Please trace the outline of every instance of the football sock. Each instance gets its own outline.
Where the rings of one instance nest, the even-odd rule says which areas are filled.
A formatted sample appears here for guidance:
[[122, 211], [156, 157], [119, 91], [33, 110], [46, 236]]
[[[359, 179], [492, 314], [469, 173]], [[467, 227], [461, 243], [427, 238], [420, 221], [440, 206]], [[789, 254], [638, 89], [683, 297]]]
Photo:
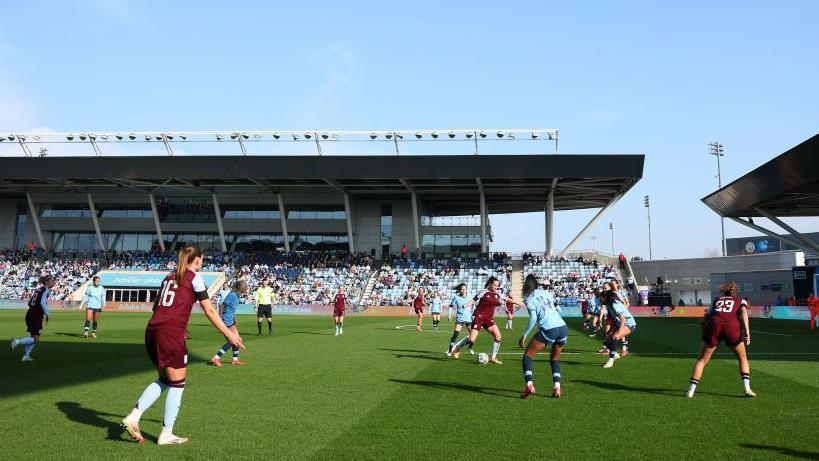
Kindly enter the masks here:
[[239, 348], [235, 347], [233, 348], [232, 349], [232, 360], [234, 361], [238, 360], [240, 351]]
[[561, 369], [559, 361], [553, 359], [550, 363], [554, 385], [555, 389], [560, 387], [561, 375]]
[[522, 361], [524, 378], [525, 383], [527, 386], [532, 384], [533, 366], [531, 357], [525, 354]]
[[24, 349], [24, 356], [29, 358], [32, 351], [36, 345], [37, 344], [33, 342], [33, 337], [31, 343], [26, 345]]
[[217, 358], [221, 358], [227, 351], [231, 346], [231, 344], [227, 342], [217, 351], [216, 356]]
[[17, 344], [20, 345], [27, 345], [34, 344], [34, 338], [30, 337], [25, 337], [17, 339]]
[[466, 344], [469, 343], [469, 337], [467, 336], [459, 341], [453, 348], [453, 350], [455, 349], [459, 349], [466, 345], [468, 346], [466, 347], [471, 347], [471, 345]]
[[699, 380], [693, 378], [692, 377], [690, 381], [690, 385], [689, 392], [691, 393], [695, 392], [696, 389], [699, 383]]
[[497, 355], [500, 347], [501, 342], [499, 341], [495, 341], [493, 344], [492, 353], [491, 358], [495, 359]]
[[186, 380], [170, 381], [170, 388], [169, 388], [165, 403], [163, 427], [172, 432], [172, 430], [180, 408], [182, 395], [184, 391], [185, 381]]
[[268, 320], [268, 332], [271, 333], [272, 333], [272, 320]]
[[90, 321], [86, 320], [84, 326], [84, 330], [87, 332], [89, 328], [89, 322]]
[[613, 339], [612, 339], [609, 344], [608, 346], [609, 350], [609, 357], [611, 358], [615, 357], [615, 355], [617, 352], [617, 341]]
[[457, 338], [460, 332], [454, 331], [451, 337], [448, 352], [450, 352], [454, 349]]
[[750, 374], [748, 373], [741, 373], [741, 378], [746, 392], [750, 392], [751, 391], [750, 382]]
[[262, 330], [262, 324], [260, 320], [258, 323], [257, 321], [258, 333], [261, 334]]
[[622, 340], [622, 346], [623, 350], [627, 350], [628, 348], [629, 342], [627, 338], [627, 337]]
[[158, 380], [148, 385], [139, 398], [129, 418], [133, 417], [134, 419], [138, 420], [145, 411], [152, 406], [154, 402], [158, 399], [163, 391], [168, 388], [168, 381], [164, 378], [159, 378]]
[[95, 320], [92, 325], [92, 331], [95, 332], [97, 331], [97, 323]]

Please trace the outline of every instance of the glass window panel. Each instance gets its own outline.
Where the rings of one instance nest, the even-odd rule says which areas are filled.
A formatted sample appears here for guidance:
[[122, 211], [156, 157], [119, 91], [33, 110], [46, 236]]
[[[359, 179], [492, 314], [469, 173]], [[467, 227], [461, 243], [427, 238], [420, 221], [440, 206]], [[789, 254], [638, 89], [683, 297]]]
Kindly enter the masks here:
[[137, 234], [123, 234], [122, 239], [122, 250], [134, 250], [138, 249]]

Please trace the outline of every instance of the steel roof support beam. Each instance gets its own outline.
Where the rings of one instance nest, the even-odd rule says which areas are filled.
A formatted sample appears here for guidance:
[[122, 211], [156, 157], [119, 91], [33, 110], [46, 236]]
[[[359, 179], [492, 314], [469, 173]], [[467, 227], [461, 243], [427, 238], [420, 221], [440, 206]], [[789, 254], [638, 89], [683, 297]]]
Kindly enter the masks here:
[[153, 219], [154, 221], [156, 234], [161, 251], [165, 253], [165, 247], [164, 240], [162, 234], [159, 217], [155, 201], [154, 195], [150, 192], [148, 195], [152, 212]]
[[554, 178], [548, 193], [545, 214], [546, 223], [545, 224], [545, 248], [547, 256], [552, 256], [553, 252], [553, 244], [554, 218], [553, 220], [554, 212], [554, 192], [558, 182], [558, 178]]
[[791, 239], [787, 237], [782, 236], [766, 228], [760, 226], [756, 224], [739, 218], [733, 217], [727, 217], [735, 222], [736, 222], [752, 229], [756, 231], [764, 234], [770, 237], [779, 239], [797, 248], [801, 248], [803, 246]]
[[478, 186], [480, 205], [480, 211], [481, 253], [485, 254], [488, 253], [488, 246], [486, 232], [487, 211], [486, 198], [484, 189], [480, 178], [475, 178]]
[[286, 211], [282, 194], [278, 192], [277, 199], [279, 208], [280, 220], [283, 238], [284, 246], [286, 252], [290, 252], [290, 245], [288, 232], [287, 227]]
[[806, 249], [810, 249], [819, 253], [819, 246], [805, 237], [800, 233], [777, 217], [771, 214], [762, 208], [756, 207], [755, 210], [761, 215], [773, 222], [786, 231], [800, 242], [802, 242]]
[[88, 205], [90, 212], [92, 221], [97, 239], [98, 245], [101, 251], [107, 251], [101, 232], [97, 215], [97, 211], [91, 195], [90, 193], [86, 193]]
[[30, 194], [27, 191], [26, 196], [29, 208], [29, 212], [31, 216], [40, 245], [44, 250], [48, 249], [45, 242], [42, 232], [39, 219], [38, 211], [36, 206]]
[[355, 248], [353, 236], [352, 215], [351, 202], [349, 194], [345, 192], [344, 195], [344, 201], [346, 220], [346, 226], [347, 230], [349, 250], [351, 254], [355, 252]]
[[559, 256], [563, 257], [588, 231], [605, 213], [612, 206], [624, 195], [620, 193], [609, 201], [589, 222], [560, 253]]
[[221, 215], [220, 205], [217, 197], [215, 193], [211, 195], [212, 197], [218, 233], [220, 240], [220, 245], [221, 251], [225, 252], [227, 251], [227, 247]]

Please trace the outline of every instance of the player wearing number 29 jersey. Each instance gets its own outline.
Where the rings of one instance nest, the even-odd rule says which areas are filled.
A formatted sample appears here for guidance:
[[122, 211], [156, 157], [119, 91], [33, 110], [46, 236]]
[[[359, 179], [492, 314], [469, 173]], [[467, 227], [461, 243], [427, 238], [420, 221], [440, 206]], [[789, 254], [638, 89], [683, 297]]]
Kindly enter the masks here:
[[733, 282], [727, 282], [720, 287], [720, 297], [716, 299], [702, 320], [703, 331], [702, 342], [698, 359], [693, 368], [689, 389], [686, 396], [692, 399], [704, 370], [720, 341], [724, 341], [734, 352], [739, 362], [739, 369], [746, 397], [755, 397], [756, 395], [750, 388], [750, 368], [745, 349], [750, 342], [749, 322], [746, 303], [737, 296], [737, 285]]
[[733, 296], [723, 296], [716, 299], [709, 309], [706, 315], [710, 317], [709, 322], [704, 331], [703, 340], [709, 347], [716, 347], [721, 341], [725, 342], [727, 346], [731, 347], [735, 346], [742, 340], [743, 336], [742, 326], [740, 322], [741, 310], [747, 308], [744, 300]]

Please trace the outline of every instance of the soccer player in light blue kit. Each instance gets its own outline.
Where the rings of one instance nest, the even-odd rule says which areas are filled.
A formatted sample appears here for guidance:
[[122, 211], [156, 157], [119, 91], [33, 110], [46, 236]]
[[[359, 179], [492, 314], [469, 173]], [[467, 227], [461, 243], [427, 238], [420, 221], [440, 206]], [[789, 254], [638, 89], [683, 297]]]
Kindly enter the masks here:
[[93, 322], [92, 330], [91, 334], [93, 339], [97, 337], [97, 329], [100, 313], [104, 306], [105, 302], [105, 288], [100, 283], [100, 277], [94, 276], [92, 280], [92, 284], [87, 287], [85, 294], [80, 306], [80, 311], [85, 305], [86, 309], [86, 318], [84, 328], [84, 337], [88, 338], [89, 332], [89, 323]]
[[[219, 306], [219, 314], [223, 323], [232, 331], [238, 334], [238, 324], [235, 318], [235, 312], [240, 303], [239, 295], [247, 294], [248, 288], [247, 282], [238, 279], [234, 284], [232, 290], [224, 297]], [[211, 359], [211, 365], [218, 367], [222, 367], [221, 358], [229, 348], [232, 348], [232, 366], [245, 365], [245, 362], [239, 360], [239, 347], [232, 347], [230, 342], [226, 342]]]
[[[627, 311], [630, 306], [629, 296], [628, 292], [624, 286], [617, 280], [612, 280], [612, 286], [617, 292]], [[628, 350], [629, 342], [627, 337], [622, 337], [622, 349], [621, 356], [628, 356]]]
[[[451, 356], [451, 352], [455, 345], [460, 332], [464, 328], [469, 329], [471, 326], [474, 301], [467, 294], [467, 288], [466, 284], [462, 283], [456, 287], [456, 293], [453, 297], [450, 303], [450, 309], [455, 308], [456, 312], [456, 322], [448, 350], [446, 353], [447, 356]], [[473, 350], [470, 348], [470, 353], [474, 354]]]
[[629, 335], [636, 331], [637, 325], [635, 319], [629, 311], [624, 301], [616, 288], [616, 285], [612, 284], [611, 289], [603, 293], [602, 297], [605, 301], [608, 316], [613, 319], [613, 326], [609, 331], [606, 338], [609, 357], [603, 366], [605, 368], [611, 368], [616, 360], [621, 357], [617, 350], [617, 341], [625, 341]]
[[530, 273], [525, 279], [522, 293], [526, 307], [529, 313], [529, 323], [519, 342], [520, 347], [524, 347], [526, 338], [537, 323], [539, 330], [530, 341], [527, 346], [522, 360], [525, 386], [520, 398], [526, 398], [536, 392], [533, 383], [533, 359], [536, 354], [545, 348], [547, 344], [551, 344], [550, 363], [552, 372], [553, 386], [552, 396], [556, 398], [561, 396], [561, 370], [559, 360], [560, 354], [567, 341], [568, 333], [568, 328], [561, 316], [552, 293], [541, 287], [535, 275]]
[[439, 327], [442, 309], [442, 303], [438, 292], [433, 292], [431, 295], [432, 297], [430, 301], [430, 313], [432, 317], [433, 323], [433, 329], [437, 331]]

